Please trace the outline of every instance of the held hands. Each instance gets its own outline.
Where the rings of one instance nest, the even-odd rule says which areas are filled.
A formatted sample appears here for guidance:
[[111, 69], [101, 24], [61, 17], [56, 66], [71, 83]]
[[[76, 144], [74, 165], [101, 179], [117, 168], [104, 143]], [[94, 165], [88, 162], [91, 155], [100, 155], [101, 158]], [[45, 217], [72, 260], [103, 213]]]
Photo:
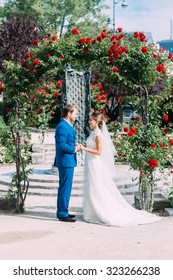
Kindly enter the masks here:
[[78, 143], [76, 146], [76, 152], [78, 152], [82, 150], [85, 150], [85, 146], [83, 146], [83, 145]]
[[81, 148], [81, 150], [86, 150], [86, 147], [84, 145], [80, 144]]

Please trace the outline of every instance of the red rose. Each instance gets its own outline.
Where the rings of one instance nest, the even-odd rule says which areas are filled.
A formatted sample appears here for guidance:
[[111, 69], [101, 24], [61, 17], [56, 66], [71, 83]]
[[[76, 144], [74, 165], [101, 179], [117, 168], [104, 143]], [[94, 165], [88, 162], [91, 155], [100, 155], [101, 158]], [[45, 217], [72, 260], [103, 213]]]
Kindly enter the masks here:
[[123, 157], [123, 154], [119, 153], [118, 154], [117, 153], [118, 157]]
[[57, 40], [57, 36], [54, 35], [52, 38], [53, 41], [56, 41]]
[[47, 56], [49, 59], [51, 55], [48, 53]]
[[164, 149], [164, 144], [162, 143], [160, 143], [160, 148]]
[[113, 67], [112, 70], [115, 74], [116, 73], [118, 72], [118, 68], [117, 67]]
[[33, 72], [31, 73], [35, 72], [35, 69], [32, 67], [30, 67], [29, 70], [29, 72]]
[[141, 42], [145, 42], [146, 41], [146, 37], [145, 34], [144, 34], [140, 32], [139, 34], [140, 36], [140, 40]]
[[128, 134], [129, 137], [132, 137], [135, 133], [133, 131], [129, 131]]
[[156, 59], [160, 58], [159, 57], [157, 54], [153, 54], [153, 57]]
[[99, 89], [102, 90], [103, 86], [101, 82], [99, 85]]
[[83, 52], [87, 53], [89, 51], [88, 47], [84, 47], [83, 50]]
[[59, 94], [59, 92], [57, 90], [55, 93], [55, 97], [58, 98]]
[[118, 38], [118, 40], [119, 40], [125, 37], [125, 35], [124, 34], [120, 34]]
[[144, 36], [140, 36], [140, 40], [141, 42], [145, 42], [146, 41], [146, 37]]
[[136, 121], [140, 121], [140, 117], [138, 116], [136, 116], [135, 119]]
[[167, 114], [164, 114], [163, 119], [165, 122], [169, 122], [168, 121], [169, 118]]
[[91, 38], [89, 37], [84, 40], [86, 40], [86, 44], [90, 44], [91, 40]]
[[123, 51], [121, 47], [117, 50], [117, 51], [119, 55], [122, 55], [123, 53]]
[[119, 57], [119, 56], [116, 52], [113, 57], [116, 59], [120, 58]]
[[35, 65], [39, 65], [40, 63], [40, 61], [36, 59], [34, 60], [33, 61], [34, 66]]
[[122, 32], [123, 29], [120, 27], [118, 28], [117, 29], [118, 32]]
[[35, 39], [34, 41], [34, 45], [38, 45], [39, 42], [38, 39]]
[[128, 132], [128, 127], [124, 127], [124, 132]]
[[102, 40], [103, 39], [105, 39], [108, 35], [105, 33], [101, 33]]
[[152, 148], [156, 148], [156, 144], [154, 143], [152, 143], [151, 146]]
[[127, 48], [123, 46], [121, 48], [124, 53], [128, 52], [127, 51]]
[[172, 146], [173, 144], [173, 139], [170, 139], [169, 141]]
[[72, 28], [72, 34], [74, 35], [78, 35], [79, 33], [79, 32], [78, 28], [74, 28], [73, 30]]
[[111, 50], [110, 48], [108, 51], [109, 54], [112, 54], [113, 52], [112, 48]]
[[92, 39], [94, 40], [91, 40], [91, 43], [94, 44], [96, 43], [96, 40]]
[[141, 50], [143, 54], [144, 52], [144, 54], [148, 52], [148, 48], [146, 47], [142, 47]]
[[158, 165], [158, 161], [155, 159], [149, 159], [148, 162], [148, 166], [151, 168], [156, 168]]
[[61, 87], [62, 85], [62, 80], [58, 80], [57, 85]]
[[79, 44], [85, 44], [86, 40], [85, 38], [81, 38], [79, 41]]
[[135, 135], [136, 132], [136, 128], [134, 127], [133, 127], [131, 129], [131, 133], [132, 131]]
[[58, 58], [63, 59], [64, 59], [64, 56], [62, 55]]
[[26, 61], [24, 60], [21, 61], [21, 66], [24, 67], [28, 66], [27, 65]]
[[138, 32], [134, 32], [134, 37], [137, 38], [139, 37], [139, 33]]
[[159, 65], [157, 65], [156, 69], [158, 72], [162, 72], [164, 69], [164, 64], [163, 63]]
[[164, 135], [168, 134], [169, 130], [168, 129], [164, 129], [163, 135]]
[[97, 39], [100, 43], [102, 40], [102, 38], [100, 34], [98, 37], [97, 35]]
[[5, 108], [6, 112], [10, 112], [10, 108], [8, 107]]
[[3, 84], [4, 83], [0, 82], [0, 93], [4, 91]]

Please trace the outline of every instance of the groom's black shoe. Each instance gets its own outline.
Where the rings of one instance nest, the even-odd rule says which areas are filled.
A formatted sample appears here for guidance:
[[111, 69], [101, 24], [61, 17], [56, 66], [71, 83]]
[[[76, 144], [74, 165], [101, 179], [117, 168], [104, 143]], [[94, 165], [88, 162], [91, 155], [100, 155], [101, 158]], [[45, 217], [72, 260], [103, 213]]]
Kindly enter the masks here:
[[73, 214], [69, 214], [67, 215], [71, 218], [75, 218], [75, 215]]
[[68, 217], [63, 217], [59, 218], [61, 217], [57, 218], [61, 221], [66, 222], [76, 222], [76, 220], [71, 218], [72, 217], [66, 216]]

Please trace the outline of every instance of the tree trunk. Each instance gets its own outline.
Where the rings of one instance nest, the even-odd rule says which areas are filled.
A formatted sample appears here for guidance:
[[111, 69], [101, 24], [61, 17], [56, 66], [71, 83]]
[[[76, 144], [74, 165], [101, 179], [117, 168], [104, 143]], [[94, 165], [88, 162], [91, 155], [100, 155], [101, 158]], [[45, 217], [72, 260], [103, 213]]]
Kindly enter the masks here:
[[14, 127], [11, 127], [11, 130], [15, 146], [16, 154], [16, 158], [15, 162], [16, 166], [16, 174], [14, 174], [12, 181], [17, 189], [16, 206], [16, 213], [23, 212], [24, 200], [23, 202], [22, 192], [22, 188], [21, 184], [22, 180], [22, 168], [21, 149], [21, 137], [20, 122], [19, 111], [19, 107], [18, 102], [16, 102], [15, 109], [16, 114], [15, 117], [15, 123]]
[[62, 37], [63, 31], [65, 20], [65, 16], [62, 17], [62, 22], [60, 32], [60, 39]]

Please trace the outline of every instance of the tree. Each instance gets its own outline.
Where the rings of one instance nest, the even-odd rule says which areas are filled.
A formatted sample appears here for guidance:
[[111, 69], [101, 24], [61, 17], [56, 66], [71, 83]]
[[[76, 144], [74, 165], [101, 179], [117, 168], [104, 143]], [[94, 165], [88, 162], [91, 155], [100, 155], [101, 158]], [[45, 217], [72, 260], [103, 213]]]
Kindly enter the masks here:
[[0, 28], [0, 70], [2, 73], [3, 69], [3, 63], [5, 60], [10, 61], [8, 60], [15, 61], [20, 61], [23, 56], [27, 51], [29, 47], [34, 45], [34, 39], [40, 39], [41, 37], [40, 31], [36, 24], [31, 18], [27, 17], [19, 16], [19, 15], [14, 18], [11, 18], [6, 21], [4, 21]]
[[57, 31], [61, 35], [78, 22], [78, 20], [83, 19], [87, 16], [91, 18], [97, 19], [103, 7], [103, 0], [85, 0], [87, 1], [79, 0], [24, 0], [26, 1], [20, 0], [8, 0], [3, 9], [1, 9], [1, 18], [8, 18], [17, 14], [20, 14], [24, 16], [31, 16], [35, 20], [42, 30], [47, 31]]

